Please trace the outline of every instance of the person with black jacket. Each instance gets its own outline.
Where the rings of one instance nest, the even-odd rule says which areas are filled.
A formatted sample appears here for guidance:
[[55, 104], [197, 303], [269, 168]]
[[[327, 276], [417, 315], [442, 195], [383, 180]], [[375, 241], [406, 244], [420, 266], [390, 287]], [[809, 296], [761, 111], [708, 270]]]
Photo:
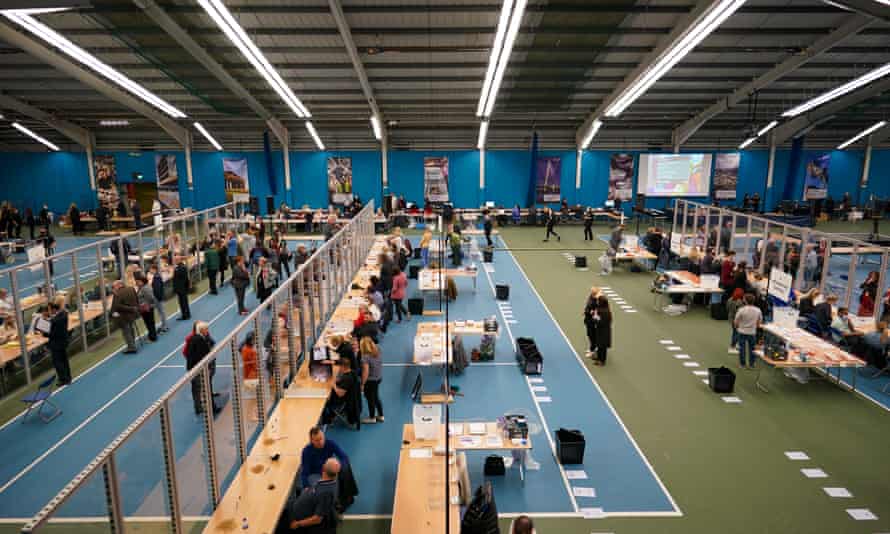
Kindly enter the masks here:
[[158, 267], [156, 263], [152, 263], [149, 268], [150, 272], [152, 276], [151, 281], [151, 289], [157, 303], [156, 307], [159, 313], [161, 324], [159, 330], [160, 334], [168, 331], [166, 312], [164, 308], [164, 283], [162, 277], [158, 271]]
[[597, 298], [597, 306], [595, 322], [596, 328], [596, 358], [593, 365], [605, 366], [607, 355], [607, 350], [611, 348], [612, 328], [612, 314], [609, 308], [609, 303], [607, 298], [603, 294]]
[[241, 256], [236, 256], [234, 260], [231, 284], [236, 294], [236, 298], [238, 306], [238, 311], [240, 315], [247, 315], [247, 310], [244, 304], [245, 294], [247, 286], [250, 285], [250, 275], [244, 264], [244, 258]]
[[188, 269], [185, 263], [185, 258], [182, 256], [175, 256], [176, 265], [173, 276], [173, 291], [177, 296], [181, 314], [177, 320], [189, 320], [191, 317], [189, 305], [188, 296], [191, 284]]
[[483, 222], [484, 234], [487, 241], [487, 246], [489, 247], [493, 246], [493, 242], [491, 238], [492, 231], [493, 225], [490, 213], [486, 209], [483, 213]]
[[561, 241], [561, 237], [554, 230], [554, 228], [557, 223], [558, 216], [556, 214], [551, 208], [547, 208], [546, 215], [546, 233], [544, 242], [548, 242], [551, 234], [556, 236], [558, 241]]
[[81, 216], [80, 211], [77, 207], [75, 203], [72, 203], [69, 208], [68, 214], [70, 226], [71, 226], [72, 234], [76, 236], [81, 232]]
[[592, 208], [588, 207], [585, 211], [583, 216], [584, 232], [584, 241], [592, 241], [593, 239], [592, 227], [594, 216]]
[[68, 313], [58, 301], [53, 301], [48, 304], [47, 316], [50, 324], [50, 328], [49, 332], [45, 334], [48, 339], [48, 347], [50, 351], [53, 365], [57, 375], [57, 386], [65, 386], [72, 382], [71, 372], [67, 352], [67, 348], [69, 339], [68, 324]]
[[29, 228], [29, 236], [32, 241], [35, 239], [35, 235], [36, 219], [32, 209], [29, 207], [25, 209], [25, 223]]
[[600, 295], [600, 289], [594, 286], [591, 290], [585, 305], [583, 315], [583, 321], [585, 326], [589, 349], [586, 353], [586, 357], [592, 357], [597, 349], [596, 322], [596, 312], [598, 304], [598, 299]]
[[[211, 351], [215, 343], [210, 336], [208, 323], [202, 321], [198, 321], [195, 326], [195, 334], [190, 338], [186, 352], [186, 365], [188, 370], [190, 370], [200, 363]], [[196, 415], [204, 412], [202, 399], [203, 389], [202, 385], [203, 381], [200, 374], [191, 380], [191, 387], [194, 407]], [[215, 371], [215, 362], [213, 362], [207, 367], [210, 373], [211, 393], [211, 400], [214, 395], [212, 391], [212, 378]], [[213, 411], [214, 415], [221, 410], [214, 406]]]
[[[123, 237], [121, 240], [113, 239], [108, 247], [114, 257], [118, 270], [119, 275], [123, 277], [126, 263], [131, 252], [132, 248], [127, 238]], [[121, 246], [123, 250], [123, 258], [120, 256]]]
[[48, 205], [44, 204], [39, 212], [39, 216], [38, 218], [39, 224], [45, 227], [49, 227], [50, 223]]
[[[56, 241], [50, 232], [48, 227], [40, 229], [40, 234], [38, 240], [44, 247], [44, 254], [46, 258], [50, 258], [54, 253], [54, 248]], [[51, 278], [54, 274], [54, 267], [52, 259], [47, 261]]]
[[814, 310], [812, 315], [818, 324], [823, 335], [827, 335], [830, 331], [830, 326], [833, 320], [833, 306], [837, 304], [838, 298], [836, 295], [830, 295], [825, 298], [825, 300], [815, 305]]

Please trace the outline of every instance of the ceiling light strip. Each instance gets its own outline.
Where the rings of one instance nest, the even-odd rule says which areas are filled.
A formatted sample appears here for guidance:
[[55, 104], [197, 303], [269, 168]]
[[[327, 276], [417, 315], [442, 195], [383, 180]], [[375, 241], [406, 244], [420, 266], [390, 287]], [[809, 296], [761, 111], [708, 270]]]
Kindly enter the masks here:
[[378, 140], [382, 140], [382, 130], [380, 120], [377, 115], [371, 115], [370, 120], [375, 138]]
[[587, 149], [591, 143], [593, 139], [601, 128], [603, 124], [603, 122], [599, 120], [594, 120], [587, 134], [583, 140], [581, 146], [581, 150]]
[[510, 22], [504, 42], [503, 49], [499, 55], [497, 68], [486, 101], [482, 116], [487, 118], [491, 116], [501, 83], [511, 56], [514, 44], [519, 31], [527, 2], [527, 0], [517, 0], [515, 7], [511, 16]]
[[186, 114], [165, 101], [113, 68], [90, 54], [44, 24], [29, 16], [12, 12], [3, 12], [4, 16], [38, 37], [44, 40], [70, 57], [94, 70], [136, 96], [174, 118], [185, 118]]
[[739, 149], [742, 150], [746, 148], [757, 140], [757, 137], [750, 137], [738, 146]]
[[220, 0], [197, 0], [200, 5], [255, 68], [266, 80], [284, 102], [290, 107], [294, 114], [301, 118], [308, 118], [312, 115], [281, 77], [233, 17], [229, 11]]
[[215, 147], [217, 151], [223, 151], [223, 148], [209, 132], [205, 129], [203, 125], [198, 122], [194, 122], [195, 128]]
[[838, 150], [843, 150], [863, 138], [886, 126], [887, 122], [885, 121], [881, 121], [864, 130], [852, 138], [846, 141], [837, 147]]
[[779, 122], [775, 120], [773, 121], [772, 121], [763, 128], [757, 132], [757, 137], [761, 137], [762, 136], [771, 130], [779, 124]]
[[315, 143], [319, 150], [325, 150], [325, 146], [318, 135], [314, 126], [311, 121], [306, 121], [305, 126]]
[[660, 55], [652, 66], [643, 73], [608, 106], [604, 113], [608, 117], [617, 117], [693, 49], [744, 4], [746, 0], [723, 0], [715, 5], [692, 24], [679, 40]]
[[13, 122], [11, 125], [16, 129], [22, 133], [28, 136], [44, 145], [54, 151], [60, 151], [60, 148], [56, 145], [22, 125], [17, 122]]
[[476, 116], [481, 117], [485, 109], [489, 93], [502, 49], [504, 37], [509, 21], [513, 0], [503, 0], [502, 8], [499, 17], [494, 43], [490, 53], [489, 61], [479, 102], [477, 107]]
[[788, 117], [794, 117], [855, 90], [883, 77], [890, 74], [890, 62], [861, 76], [823, 94], [807, 101], [791, 109], [784, 112], [781, 116]]
[[489, 120], [484, 120], [480, 122], [479, 135], [477, 145], [478, 150], [484, 150], [486, 144], [487, 134], [489, 126]]

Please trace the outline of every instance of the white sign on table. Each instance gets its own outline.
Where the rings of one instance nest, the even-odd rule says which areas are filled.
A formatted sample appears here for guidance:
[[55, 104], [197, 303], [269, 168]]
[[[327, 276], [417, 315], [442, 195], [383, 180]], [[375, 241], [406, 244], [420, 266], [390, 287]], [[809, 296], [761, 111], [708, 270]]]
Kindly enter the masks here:
[[773, 267], [770, 274], [770, 278], [768, 286], [768, 294], [773, 296], [783, 302], [789, 302], [790, 298], [790, 294], [793, 283], [792, 275], [774, 267]]

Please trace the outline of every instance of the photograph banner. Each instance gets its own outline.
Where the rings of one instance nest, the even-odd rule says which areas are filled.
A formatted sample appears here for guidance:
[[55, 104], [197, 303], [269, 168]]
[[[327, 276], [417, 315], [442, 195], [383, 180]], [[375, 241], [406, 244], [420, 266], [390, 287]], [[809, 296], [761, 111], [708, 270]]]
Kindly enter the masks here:
[[425, 202], [449, 202], [448, 185], [448, 157], [424, 157], [424, 196]]
[[536, 161], [536, 204], [560, 202], [561, 161], [560, 157], [539, 157]]
[[624, 153], [613, 153], [610, 159], [609, 186], [607, 200], [614, 200], [627, 201], [632, 199], [632, 194], [634, 170], [634, 162], [633, 155]]
[[155, 160], [157, 183], [157, 191], [158, 199], [163, 209], [178, 209], [181, 207], [180, 203], [179, 180], [175, 155], [156, 155]]
[[116, 177], [116, 169], [114, 156], [110, 155], [98, 155], [94, 157], [97, 192], [99, 204], [109, 210], [109, 213], [113, 213], [118, 208], [120, 196], [117, 186]]
[[348, 205], [352, 203], [353, 197], [353, 186], [352, 159], [348, 157], [327, 157], [327, 175], [329, 195], [329, 203], [336, 205]]
[[[226, 201], [230, 202], [235, 198], [235, 195], [245, 195], [249, 193], [249, 187], [248, 166], [246, 158], [225, 158], [223, 161], [224, 185], [226, 196]], [[240, 196], [236, 198], [244, 198]]]
[[831, 158], [830, 152], [816, 157], [807, 163], [804, 190], [804, 200], [815, 199], [824, 199], [827, 195], [830, 162]]
[[719, 200], [725, 199], [732, 200], [736, 198], [737, 194], [738, 175], [740, 163], [740, 153], [737, 152], [733, 153], [721, 153], [716, 155], [715, 169], [714, 174], [713, 198]]

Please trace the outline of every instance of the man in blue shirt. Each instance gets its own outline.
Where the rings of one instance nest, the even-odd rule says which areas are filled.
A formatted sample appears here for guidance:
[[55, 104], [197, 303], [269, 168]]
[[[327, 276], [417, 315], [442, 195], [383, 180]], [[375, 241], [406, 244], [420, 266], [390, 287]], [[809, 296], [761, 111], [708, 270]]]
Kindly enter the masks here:
[[312, 486], [321, 478], [322, 468], [327, 460], [334, 457], [345, 467], [349, 465], [349, 459], [345, 452], [332, 440], [326, 440], [324, 433], [317, 425], [310, 430], [310, 443], [304, 447], [302, 452], [300, 473], [302, 488], [308, 488]]
[[292, 531], [320, 534], [334, 534], [337, 529], [338, 475], [340, 471], [340, 463], [333, 457], [324, 462], [319, 481], [311, 487], [305, 488], [298, 498], [290, 504], [288, 512], [289, 520], [288, 526]]

